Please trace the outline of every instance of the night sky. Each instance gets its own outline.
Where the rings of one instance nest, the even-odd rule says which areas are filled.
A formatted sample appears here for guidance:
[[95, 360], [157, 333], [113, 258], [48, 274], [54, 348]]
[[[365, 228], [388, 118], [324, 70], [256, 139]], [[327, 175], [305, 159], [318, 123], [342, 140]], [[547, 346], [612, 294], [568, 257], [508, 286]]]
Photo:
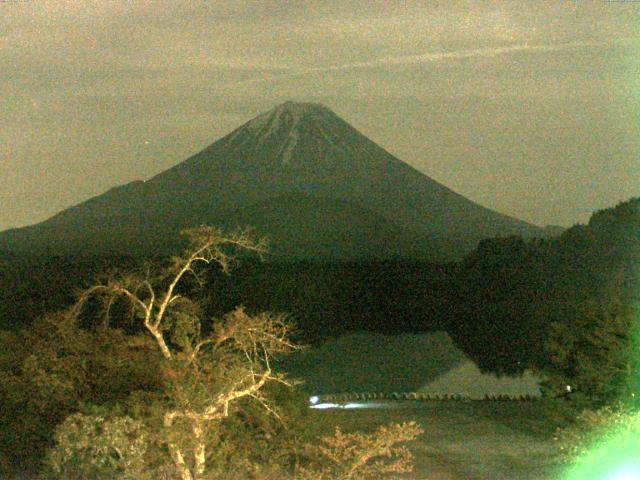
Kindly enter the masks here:
[[216, 1], [0, 0], [0, 205], [0, 229], [31, 224], [119, 184], [150, 177], [185, 159], [251, 118], [285, 100], [314, 101], [326, 105], [380, 145], [429, 176], [483, 205], [537, 224], [569, 225], [587, 220], [590, 212], [640, 194], [640, 2], [622, 1], [422, 1], [408, 0]]

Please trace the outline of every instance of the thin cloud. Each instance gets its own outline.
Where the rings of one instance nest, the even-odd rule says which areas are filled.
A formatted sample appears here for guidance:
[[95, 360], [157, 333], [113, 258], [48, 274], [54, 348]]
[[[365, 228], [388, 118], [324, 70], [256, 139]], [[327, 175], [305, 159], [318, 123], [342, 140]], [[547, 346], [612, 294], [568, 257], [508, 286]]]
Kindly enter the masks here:
[[539, 45], [523, 44], [500, 47], [481, 48], [442, 52], [433, 52], [417, 55], [383, 57], [375, 60], [360, 62], [352, 62], [343, 64], [301, 69], [293, 69], [287, 72], [239, 82], [239, 84], [257, 83], [302, 76], [318, 73], [334, 72], [390, 66], [422, 64], [442, 62], [471, 58], [485, 58], [520, 52], [549, 52], [594, 47], [601, 47], [608, 44], [602, 42], [571, 42], [562, 44], [546, 45]]

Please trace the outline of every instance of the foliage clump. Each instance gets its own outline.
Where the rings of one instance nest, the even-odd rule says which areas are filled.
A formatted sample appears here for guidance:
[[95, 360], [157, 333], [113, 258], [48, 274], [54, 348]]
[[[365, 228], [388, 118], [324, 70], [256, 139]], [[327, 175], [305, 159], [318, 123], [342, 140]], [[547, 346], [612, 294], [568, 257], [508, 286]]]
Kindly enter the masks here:
[[158, 361], [152, 343], [145, 337], [124, 335], [121, 331], [109, 328], [83, 329], [64, 311], [37, 319], [29, 328], [16, 333], [0, 332], [0, 403], [2, 407], [0, 418], [0, 460], [0, 476], [7, 476], [12, 471], [33, 472], [38, 469], [45, 450], [50, 444], [55, 428], [68, 416], [78, 412], [82, 403], [100, 404], [124, 399], [136, 391], [159, 391], [162, 381], [157, 371]]
[[399, 444], [411, 441], [424, 432], [414, 421], [405, 423], [380, 426], [377, 431], [370, 434], [360, 433], [343, 433], [338, 426], [334, 435], [322, 437], [319, 445], [306, 445], [305, 453], [308, 461], [307, 465], [302, 465], [296, 478], [303, 480], [370, 480], [388, 478], [398, 474], [411, 472], [413, 467], [412, 454], [406, 446]]
[[571, 321], [554, 321], [549, 326], [546, 341], [544, 345], [547, 356], [547, 361], [541, 370], [546, 379], [546, 387], [550, 393], [557, 395], [563, 392], [569, 387], [573, 397], [588, 401], [597, 406], [612, 402], [619, 396], [632, 393], [636, 386], [634, 380], [638, 377], [637, 356], [634, 351], [635, 324], [640, 310], [632, 304], [611, 300], [598, 300], [590, 299], [564, 307], [572, 309], [571, 313], [566, 315]]
[[109, 418], [99, 414], [89, 415], [77, 413], [68, 417], [57, 429], [54, 437], [55, 445], [48, 453], [46, 462], [48, 472], [51, 477], [73, 480], [82, 480], [94, 478], [108, 478], [116, 480], [131, 480], [143, 478], [146, 466], [145, 461], [148, 445], [148, 435], [144, 424], [127, 416], [117, 416]]

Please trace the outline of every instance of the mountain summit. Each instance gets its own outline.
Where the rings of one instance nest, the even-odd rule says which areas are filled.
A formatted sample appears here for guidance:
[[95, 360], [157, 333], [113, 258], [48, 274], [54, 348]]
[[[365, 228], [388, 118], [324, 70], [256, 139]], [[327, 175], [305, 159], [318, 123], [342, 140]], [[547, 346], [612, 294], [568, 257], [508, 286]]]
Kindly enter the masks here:
[[341, 148], [334, 141], [344, 135], [347, 125], [329, 109], [319, 104], [311, 103], [297, 103], [289, 101], [282, 104], [250, 121], [232, 134], [229, 140], [242, 143], [250, 139], [254, 141], [256, 145], [269, 149], [274, 149], [275, 157], [284, 164], [288, 164], [296, 160], [300, 161], [308, 157], [309, 150], [315, 150], [316, 154], [322, 152], [329, 153], [330, 149]]
[[397, 257], [443, 259], [458, 258], [473, 248], [481, 238], [505, 235], [541, 236], [542, 229], [487, 209], [470, 201], [404, 163], [367, 138], [329, 109], [319, 104], [286, 102], [249, 121], [195, 155], [145, 182], [134, 182], [114, 189], [68, 209], [37, 225], [0, 233], [0, 248], [9, 251], [32, 251], [59, 253], [123, 253], [160, 252], [171, 248], [180, 229], [204, 223], [228, 227], [250, 226], [271, 238], [274, 254], [295, 258], [336, 258], [349, 259]]
[[[252, 165], [285, 165], [302, 167], [306, 170], [323, 166], [329, 168], [341, 160], [351, 163], [363, 160], [362, 153], [368, 153], [362, 148], [375, 145], [328, 108], [316, 103], [299, 103], [288, 101], [254, 118], [185, 163], [189, 165], [194, 158], [202, 159], [214, 155], [223, 148], [230, 161], [234, 159], [241, 163], [242, 168]], [[367, 169], [367, 161], [362, 166]]]

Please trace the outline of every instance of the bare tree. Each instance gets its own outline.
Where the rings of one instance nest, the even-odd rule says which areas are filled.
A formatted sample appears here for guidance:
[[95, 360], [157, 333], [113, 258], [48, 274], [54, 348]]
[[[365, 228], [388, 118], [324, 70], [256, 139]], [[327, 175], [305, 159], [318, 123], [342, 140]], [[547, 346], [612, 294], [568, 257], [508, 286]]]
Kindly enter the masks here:
[[[179, 287], [188, 274], [201, 282], [197, 267], [206, 264], [216, 264], [226, 273], [234, 263], [234, 257], [225, 250], [230, 247], [261, 253], [265, 251], [264, 243], [253, 239], [245, 233], [226, 235], [216, 228], [204, 226], [183, 232], [189, 237], [189, 246], [182, 255], [173, 258], [169, 267], [156, 276], [131, 274], [111, 278], [82, 292], [74, 312], [78, 315], [87, 300], [96, 295], [105, 297], [108, 306], [114, 298], [121, 297], [129, 301], [146, 329], [153, 337], [164, 360], [161, 364], [166, 381], [167, 407], [163, 415], [163, 439], [167, 446], [175, 469], [182, 480], [197, 480], [204, 477], [206, 469], [207, 446], [205, 439], [207, 428], [229, 415], [230, 406], [242, 398], [250, 397], [258, 401], [269, 411], [276, 414], [262, 393], [267, 382], [279, 382], [290, 385], [283, 376], [273, 371], [270, 361], [273, 355], [290, 351], [296, 347], [288, 340], [289, 329], [283, 316], [265, 313], [250, 315], [240, 307], [205, 329], [198, 305], [179, 292]], [[188, 431], [186, 437], [178, 432]]]

